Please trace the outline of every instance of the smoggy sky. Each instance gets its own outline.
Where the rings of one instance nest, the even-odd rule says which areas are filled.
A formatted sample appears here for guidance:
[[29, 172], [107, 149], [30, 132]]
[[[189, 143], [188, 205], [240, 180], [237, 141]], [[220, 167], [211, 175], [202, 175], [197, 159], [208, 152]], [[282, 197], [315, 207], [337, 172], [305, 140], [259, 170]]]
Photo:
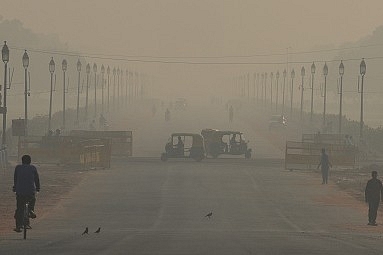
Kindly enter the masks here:
[[[383, 24], [383, 0], [316, 0], [235, 0], [231, 1], [215, 0], [65, 0], [0, 0], [0, 13], [4, 19], [19, 19], [28, 28], [38, 33], [55, 33], [73, 49], [94, 53], [136, 55], [173, 56], [213, 56], [254, 54], [280, 50], [289, 47], [295, 50], [309, 49], [317, 46], [326, 45], [338, 46], [345, 42], [355, 41], [372, 33], [375, 28]], [[27, 48], [27, 42], [17, 42], [18, 45]]]

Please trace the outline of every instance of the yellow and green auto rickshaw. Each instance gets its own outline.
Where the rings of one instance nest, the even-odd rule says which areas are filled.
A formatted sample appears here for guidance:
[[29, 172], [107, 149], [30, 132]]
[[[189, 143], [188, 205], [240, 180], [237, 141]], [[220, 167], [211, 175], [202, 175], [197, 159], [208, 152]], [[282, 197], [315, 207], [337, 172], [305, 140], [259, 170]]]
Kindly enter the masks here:
[[204, 143], [206, 151], [206, 155], [215, 158], [222, 154], [229, 155], [243, 155], [247, 158], [251, 158], [252, 149], [248, 148], [248, 142], [246, 142], [243, 133], [238, 131], [222, 131], [215, 129], [202, 129], [201, 133], [204, 139]]
[[172, 133], [165, 147], [165, 152], [161, 154], [161, 161], [165, 161], [169, 158], [191, 158], [197, 161], [200, 161], [205, 158], [205, 152], [204, 147], [203, 138], [200, 134], [186, 133]]

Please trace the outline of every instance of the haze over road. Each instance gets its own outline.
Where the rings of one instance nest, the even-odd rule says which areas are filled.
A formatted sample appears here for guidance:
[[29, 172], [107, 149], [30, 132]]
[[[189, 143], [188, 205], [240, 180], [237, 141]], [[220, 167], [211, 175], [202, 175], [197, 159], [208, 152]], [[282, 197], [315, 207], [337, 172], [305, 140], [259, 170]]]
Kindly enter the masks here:
[[[233, 158], [205, 159], [201, 162], [171, 159], [167, 162], [161, 162], [158, 155], [168, 134], [173, 131], [184, 130], [187, 126], [195, 131], [203, 121], [218, 126], [225, 124], [224, 113], [217, 113], [218, 118], [210, 121], [199, 115], [201, 122], [184, 122], [196, 111], [190, 110], [178, 118], [174, 115], [172, 127], [160, 126], [160, 117], [149, 121], [145, 128], [137, 132], [136, 144], [141, 145], [151, 137], [154, 144], [158, 144], [159, 150], [142, 151], [143, 147], [137, 146], [138, 156], [128, 159], [114, 159], [112, 169], [90, 171], [79, 185], [75, 188], [50, 212], [33, 224], [33, 229], [29, 231], [27, 241], [15, 233], [7, 235], [0, 243], [0, 254], [381, 254], [383, 247], [379, 228], [366, 227], [366, 212], [359, 202], [339, 190], [333, 185], [323, 186], [318, 174], [284, 171], [282, 165], [281, 152], [260, 129], [255, 132], [250, 119], [244, 122], [238, 121], [235, 125], [248, 132], [252, 142], [256, 141], [256, 152], [253, 159]], [[148, 131], [157, 122], [156, 133], [146, 137], [142, 134]], [[89, 226], [89, 235], [80, 235]], [[211, 218], [203, 217], [210, 212], [214, 212]], [[99, 226], [102, 233], [93, 234]]]

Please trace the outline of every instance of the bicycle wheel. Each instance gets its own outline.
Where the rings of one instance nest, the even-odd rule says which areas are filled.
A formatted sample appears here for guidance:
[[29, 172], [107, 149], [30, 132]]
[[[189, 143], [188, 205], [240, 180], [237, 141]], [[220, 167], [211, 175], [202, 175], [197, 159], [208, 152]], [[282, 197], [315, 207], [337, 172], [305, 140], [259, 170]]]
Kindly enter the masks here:
[[25, 203], [23, 215], [23, 229], [24, 239], [26, 239], [27, 233], [27, 229], [29, 226], [29, 203], [27, 203], [29, 202]]

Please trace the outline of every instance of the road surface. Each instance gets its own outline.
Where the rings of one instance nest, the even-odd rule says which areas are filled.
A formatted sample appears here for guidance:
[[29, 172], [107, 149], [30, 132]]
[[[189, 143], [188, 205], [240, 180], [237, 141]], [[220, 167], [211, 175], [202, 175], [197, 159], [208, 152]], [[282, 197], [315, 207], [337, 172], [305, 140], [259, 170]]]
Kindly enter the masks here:
[[[158, 158], [133, 158], [128, 160], [115, 160], [113, 168], [109, 170], [95, 170], [78, 186], [50, 213], [33, 225], [33, 229], [29, 231], [27, 240], [22, 240], [22, 235], [15, 233], [0, 241], [0, 254], [181, 254], [382, 254], [383, 245], [380, 233], [366, 226], [366, 214], [351, 203], [352, 199], [343, 194], [339, 204], [328, 202], [340, 192], [332, 185], [322, 186], [318, 175], [281, 170], [281, 160], [263, 159], [245, 160], [241, 158], [207, 160], [200, 162], [185, 160], [171, 160], [167, 162], [160, 162]], [[85, 227], [89, 227], [89, 235], [81, 235]], [[97, 234], [92, 233], [101, 226], [101, 233]], [[210, 212], [214, 213], [210, 218], [204, 216]]]

